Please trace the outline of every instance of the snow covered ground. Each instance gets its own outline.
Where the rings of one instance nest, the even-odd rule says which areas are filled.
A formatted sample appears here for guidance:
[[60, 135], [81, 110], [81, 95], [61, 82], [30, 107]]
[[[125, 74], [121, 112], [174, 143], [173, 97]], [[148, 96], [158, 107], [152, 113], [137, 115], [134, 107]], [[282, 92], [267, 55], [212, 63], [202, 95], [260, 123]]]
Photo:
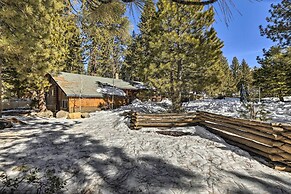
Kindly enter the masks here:
[[[227, 98], [222, 100], [216, 99], [208, 99], [193, 101], [184, 104], [185, 109], [190, 112], [195, 111], [206, 111], [223, 115], [236, 117], [247, 118], [246, 114], [248, 108], [241, 103], [238, 98]], [[266, 100], [259, 103], [254, 103], [255, 112], [258, 112], [257, 116], [259, 117], [261, 116], [260, 112], [264, 112], [264, 119], [271, 122], [284, 122], [291, 123], [291, 101], [285, 102], [281, 102], [274, 100], [270, 99]]]
[[[11, 177], [16, 176], [20, 167], [33, 168], [39, 168], [41, 173], [49, 169], [54, 169], [56, 175], [67, 183], [61, 193], [159, 193], [199, 193], [203, 194], [218, 193], [255, 193], [291, 193], [291, 173], [277, 171], [268, 167], [250, 156], [247, 152], [226, 143], [220, 138], [200, 127], [188, 127], [176, 129], [191, 132], [192, 135], [179, 137], [175, 137], [157, 134], [155, 129], [144, 129], [137, 131], [130, 130], [126, 124], [126, 119], [120, 114], [131, 107], [124, 107], [116, 111], [103, 111], [92, 113], [90, 118], [79, 120], [20, 118], [27, 121], [28, 125], [18, 125], [11, 129], [6, 129], [0, 132], [0, 171], [5, 171]], [[166, 103], [157, 105], [150, 103], [146, 105], [138, 101], [139, 105], [130, 105], [140, 110], [154, 112], [165, 111]], [[18, 193], [31, 193], [30, 188], [22, 184], [19, 188]], [[211, 107], [219, 107], [222, 111], [221, 105], [211, 105]], [[196, 106], [203, 107], [200, 101]], [[192, 102], [191, 111], [196, 105]]]

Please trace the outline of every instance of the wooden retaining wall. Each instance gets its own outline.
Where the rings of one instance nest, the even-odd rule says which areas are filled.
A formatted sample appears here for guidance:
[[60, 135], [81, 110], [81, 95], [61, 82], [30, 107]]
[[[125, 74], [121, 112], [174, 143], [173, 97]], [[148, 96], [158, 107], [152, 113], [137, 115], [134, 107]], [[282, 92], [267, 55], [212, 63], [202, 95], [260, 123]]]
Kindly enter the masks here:
[[199, 125], [203, 126], [212, 132], [220, 136], [230, 143], [248, 151], [264, 157], [273, 162], [275, 168], [279, 170], [291, 171], [291, 125], [280, 123], [269, 123], [258, 121], [241, 119], [224, 116], [206, 112], [187, 113], [179, 114], [172, 113], [162, 114], [144, 114], [133, 112], [135, 113], [131, 113], [131, 128], [136, 130], [145, 127], [153, 127], [164, 128]]
[[132, 113], [131, 114], [131, 119], [130, 128], [136, 130], [137, 130], [143, 127], [157, 127], [161, 128], [166, 127], [164, 128], [175, 127], [180, 127], [194, 125], [198, 123], [199, 121], [197, 117], [196, 113], [186, 113], [180, 114], [176, 113], [156, 114], [145, 114], [134, 112]]

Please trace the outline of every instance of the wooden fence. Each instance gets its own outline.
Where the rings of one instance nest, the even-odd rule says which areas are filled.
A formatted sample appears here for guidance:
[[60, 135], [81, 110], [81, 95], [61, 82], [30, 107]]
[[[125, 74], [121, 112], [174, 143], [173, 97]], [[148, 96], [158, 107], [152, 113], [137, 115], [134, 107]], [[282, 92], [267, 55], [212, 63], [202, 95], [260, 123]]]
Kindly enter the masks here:
[[131, 128], [136, 130], [145, 127], [154, 127], [163, 128], [199, 125], [205, 127], [212, 132], [222, 137], [229, 143], [237, 146], [248, 151], [264, 157], [272, 161], [274, 168], [280, 170], [291, 171], [291, 125], [279, 123], [269, 123], [251, 120], [239, 119], [206, 112], [187, 113], [179, 114], [172, 113], [164, 114], [143, 114], [133, 112], [135, 113], [131, 113]]
[[133, 129], [137, 130], [143, 127], [157, 127], [161, 128], [178, 127], [188, 126], [192, 125], [196, 125], [199, 121], [196, 113], [186, 113], [180, 114], [176, 113], [156, 114], [145, 114], [134, 112], [132, 113], [131, 114], [131, 121], [130, 125], [131, 129]]

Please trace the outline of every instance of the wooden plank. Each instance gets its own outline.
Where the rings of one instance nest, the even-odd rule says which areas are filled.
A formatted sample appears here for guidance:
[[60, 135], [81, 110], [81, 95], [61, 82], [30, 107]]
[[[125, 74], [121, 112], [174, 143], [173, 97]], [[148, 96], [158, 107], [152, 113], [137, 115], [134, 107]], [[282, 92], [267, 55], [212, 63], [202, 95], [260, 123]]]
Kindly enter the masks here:
[[291, 145], [291, 139], [287, 138], [282, 138], [284, 139], [279, 140], [283, 142]]
[[250, 147], [257, 149], [265, 153], [274, 154], [282, 153], [283, 151], [278, 148], [269, 146], [268, 145], [264, 145], [262, 144], [249, 139], [244, 138], [228, 132], [222, 131], [218, 129], [215, 129], [206, 125], [205, 125], [210, 131], [224, 138], [247, 146]]
[[282, 135], [286, 137], [291, 139], [291, 131], [286, 131], [288, 132], [282, 132]]
[[221, 117], [211, 116], [203, 114], [204, 115], [200, 115], [201, 120], [211, 120], [215, 121], [219, 120], [221, 122], [231, 124], [238, 126], [242, 126], [255, 129], [266, 133], [272, 134], [276, 134], [277, 132], [278, 131], [274, 131], [271, 126], [265, 127], [258, 126], [252, 125], [247, 124], [249, 123], [243, 123], [239, 121], [237, 121], [233, 119]]
[[150, 114], [140, 113], [136, 112], [135, 114], [138, 116], [149, 117], [169, 117], [174, 116], [172, 117], [179, 116], [188, 116], [195, 115], [193, 116], [197, 115], [196, 111], [195, 113], [166, 113], [154, 114]]
[[284, 158], [289, 162], [291, 161], [291, 154], [285, 152], [283, 153], [278, 153], [278, 155], [282, 156]]
[[285, 144], [279, 147], [279, 149], [280, 149], [290, 154], [291, 154], [291, 145], [289, 144]]
[[269, 129], [273, 130], [272, 129], [272, 125], [269, 123], [253, 120], [248, 120], [236, 118], [231, 117], [227, 116], [224, 116], [216, 114], [205, 112], [199, 112], [199, 115], [204, 115], [206, 116], [218, 118], [231, 121], [239, 123], [248, 125], [250, 126], [261, 127]]
[[[217, 123], [217, 125], [222, 125], [226, 127], [240, 130], [246, 132], [250, 133], [264, 137], [275, 140], [283, 139], [283, 137], [282, 135], [266, 133], [267, 132], [262, 131], [247, 127], [230, 123], [221, 121], [220, 119], [214, 119], [210, 118], [212, 119], [204, 119], [206, 120]], [[203, 120], [203, 116], [202, 115], [201, 120]]]
[[141, 123], [196, 123], [200, 121], [201, 120], [193, 119], [186, 119], [174, 120], [170, 119], [158, 120], [141, 119], [143, 120], [136, 119], [138, 120], [133, 120], [134, 122]]
[[216, 128], [222, 131], [226, 131], [239, 136], [252, 140], [254, 140], [263, 144], [265, 144], [269, 146], [280, 146], [284, 144], [283, 142], [275, 141], [274, 141], [271, 139], [256, 135], [243, 131], [242, 131], [232, 128], [222, 125], [215, 124], [206, 122], [201, 122], [205, 125], [212, 128]]
[[244, 145], [230, 140], [226, 140], [226, 142], [241, 148], [247, 151], [251, 152], [260, 156], [262, 156], [271, 160], [272, 161], [283, 161], [286, 160], [282, 157], [275, 154], [271, 154], [263, 152], [257, 149]]
[[187, 118], [185, 119], [197, 118], [197, 116], [195, 115], [185, 115], [169, 116], [158, 116], [160, 117], [152, 116], [141, 116], [137, 115], [136, 117], [135, 115], [135, 118], [140, 119], [150, 119], [154, 120], [163, 119], [178, 119]]
[[174, 117], [176, 118], [172, 117], [174, 118], [166, 117], [155, 117], [149, 118], [151, 117], [146, 118], [142, 117], [134, 117], [131, 119], [136, 120], [176, 120], [191, 119], [199, 119], [195, 116], [188, 117], [184, 116], [186, 117]]
[[136, 123], [136, 126], [139, 127], [175, 127], [190, 126], [195, 124], [189, 123]]

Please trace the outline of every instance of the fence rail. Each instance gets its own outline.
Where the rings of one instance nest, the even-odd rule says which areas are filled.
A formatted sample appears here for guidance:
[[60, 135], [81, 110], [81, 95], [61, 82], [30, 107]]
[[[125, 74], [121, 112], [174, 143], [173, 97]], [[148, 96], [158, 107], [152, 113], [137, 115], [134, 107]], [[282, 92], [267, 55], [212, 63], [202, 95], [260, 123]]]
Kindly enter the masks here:
[[[273, 162], [273, 168], [280, 170], [291, 171], [291, 125], [280, 123], [270, 123], [236, 118], [200, 111], [195, 113], [186, 113], [178, 114], [174, 113], [160, 114], [144, 114], [135, 112], [131, 113], [131, 121], [130, 125], [131, 129], [137, 130], [143, 127], [152, 127], [165, 128], [200, 125], [205, 127], [212, 132], [220, 136], [230, 143], [248, 151], [264, 157]], [[174, 134], [172, 131], [170, 134]]]
[[196, 114], [197, 113], [180, 114], [170, 113], [172, 114], [166, 113], [168, 114], [145, 114], [134, 112], [132, 113], [131, 114], [131, 121], [130, 125], [131, 129], [133, 129], [137, 130], [143, 127], [171, 127], [178, 127], [194, 125], [199, 122], [198, 118]]

